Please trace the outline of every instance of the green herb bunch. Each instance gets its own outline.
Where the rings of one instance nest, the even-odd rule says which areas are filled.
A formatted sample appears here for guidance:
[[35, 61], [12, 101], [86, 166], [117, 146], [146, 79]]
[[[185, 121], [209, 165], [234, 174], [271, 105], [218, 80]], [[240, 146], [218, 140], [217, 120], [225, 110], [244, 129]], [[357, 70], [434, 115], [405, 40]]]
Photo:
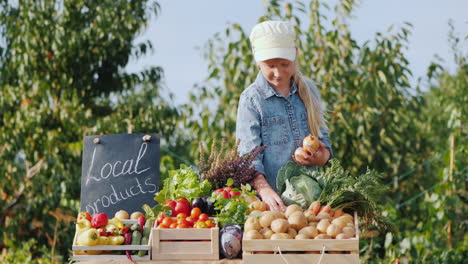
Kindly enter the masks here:
[[381, 229], [387, 231], [394, 231], [394, 226], [383, 217], [382, 212], [378, 205], [383, 195], [388, 189], [385, 185], [381, 183], [382, 175], [376, 171], [368, 169], [364, 174], [353, 176], [347, 170], [343, 169], [339, 161], [334, 159], [330, 161], [330, 166], [325, 169], [322, 173], [312, 172], [322, 187], [322, 191], [318, 199], [321, 204], [329, 205], [333, 210], [340, 209], [348, 209], [352, 211], [356, 211], [361, 218], [365, 226], [368, 227], [374, 224]]
[[[215, 200], [215, 207], [218, 213], [215, 217], [218, 224], [222, 227], [228, 223], [240, 225], [242, 228], [248, 217], [249, 204], [245, 198], [246, 196], [255, 197], [256, 193], [249, 184], [247, 184], [240, 187], [232, 189], [237, 192], [241, 191], [242, 195], [234, 196], [229, 199], [223, 198], [221, 194], [212, 193], [211, 199]], [[233, 179], [228, 179], [226, 185], [227, 186], [231, 186], [233, 183]]]
[[203, 149], [203, 148], [200, 142], [200, 156], [199, 169], [200, 177], [207, 180], [212, 183], [214, 189], [221, 188], [225, 186], [229, 178], [233, 179], [233, 186], [238, 187], [251, 181], [255, 177], [257, 172], [252, 165], [252, 163], [255, 159], [266, 147], [264, 146], [256, 146], [251, 152], [244, 156], [240, 157], [238, 152], [239, 140], [231, 150], [227, 150], [225, 141], [223, 138], [219, 151], [217, 147], [216, 140], [213, 141], [210, 155], [206, 158], [207, 155]]

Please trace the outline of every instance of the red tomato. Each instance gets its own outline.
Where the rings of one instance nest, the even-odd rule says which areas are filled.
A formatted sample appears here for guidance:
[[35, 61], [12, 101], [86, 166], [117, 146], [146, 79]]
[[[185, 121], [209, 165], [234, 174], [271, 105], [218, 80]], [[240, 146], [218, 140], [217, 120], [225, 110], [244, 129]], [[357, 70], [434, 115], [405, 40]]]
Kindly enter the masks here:
[[77, 221], [78, 221], [82, 219], [86, 219], [91, 222], [92, 218], [90, 214], [87, 212], [81, 212], [78, 214]]
[[205, 221], [209, 219], [209, 216], [207, 214], [203, 213], [201, 214], [200, 215], [198, 221], [204, 222]]
[[185, 224], [178, 224], [176, 228], [189, 228], [191, 227]]
[[176, 217], [177, 220], [184, 219], [188, 216], [184, 213], [178, 213]]
[[198, 220], [198, 219], [201, 214], [201, 209], [196, 207], [192, 209], [191, 212], [190, 216], [193, 217], [194, 220]]
[[175, 212], [176, 202], [172, 200], [167, 200], [164, 204], [164, 206], [168, 206], [171, 207], [172, 212], [172, 216], [174, 217], [178, 214]]
[[229, 193], [231, 197], [238, 196], [242, 194], [239, 192], [235, 192], [237, 191], [230, 190]]
[[168, 226], [164, 224], [161, 224], [157, 227], [160, 228], [168, 228]]
[[197, 221], [194, 226], [196, 228], [207, 228], [206, 223], [201, 221]]
[[165, 217], [162, 221], [161, 224], [168, 226], [170, 226], [172, 224], [173, 220], [169, 217]]
[[165, 217], [166, 217], [164, 212], [160, 212], [157, 218], [157, 223], [161, 223]]
[[215, 194], [221, 194], [221, 198], [222, 197], [226, 199], [230, 199], [231, 197], [228, 190], [222, 189], [217, 189], [215, 192]]
[[175, 221], [175, 223], [170, 224], [169, 228], [173, 229], [178, 227], [176, 226], [178, 225]]
[[213, 220], [210, 219], [204, 222], [206, 224], [207, 228], [211, 228], [216, 226], [215, 225], [213, 221]]
[[93, 215], [91, 222], [93, 228], [97, 228], [102, 227], [107, 225], [108, 221], [108, 216], [104, 213], [97, 213]]
[[185, 220], [189, 223], [190, 226], [193, 226], [196, 220], [191, 216], [187, 216]]

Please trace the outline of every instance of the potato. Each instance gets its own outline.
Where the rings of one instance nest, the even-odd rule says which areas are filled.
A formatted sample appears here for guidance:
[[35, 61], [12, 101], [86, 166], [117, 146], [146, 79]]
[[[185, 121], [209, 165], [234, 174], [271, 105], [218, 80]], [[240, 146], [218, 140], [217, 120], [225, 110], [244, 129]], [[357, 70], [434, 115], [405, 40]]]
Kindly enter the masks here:
[[314, 239], [331, 239], [333, 238], [326, 234], [321, 234], [317, 235]]
[[288, 231], [289, 227], [289, 223], [287, 220], [283, 219], [276, 219], [271, 222], [271, 230], [276, 233], [285, 233]]
[[340, 233], [342, 232], [342, 230], [338, 225], [334, 224], [330, 224], [327, 228], [326, 233], [330, 236], [334, 238], [335, 237]]
[[317, 230], [321, 233], [326, 233], [326, 231], [328, 227], [330, 224], [330, 220], [328, 219], [322, 219], [317, 225]]
[[296, 204], [292, 204], [288, 206], [285, 212], [286, 219], [287, 218], [289, 218], [291, 214], [297, 211], [303, 212], [303, 209], [298, 205]]
[[246, 221], [244, 225], [244, 231], [246, 232], [252, 230], [260, 231], [262, 228], [262, 227], [259, 222], [258, 217], [249, 217]]
[[256, 230], [248, 230], [250, 231], [244, 232], [244, 238], [247, 239], [264, 239], [264, 237]]
[[308, 235], [302, 234], [297, 234], [295, 237], [295, 239], [310, 239], [310, 237], [306, 236]]
[[318, 229], [317, 231], [316, 227], [311, 226], [307, 226], [299, 230], [298, 234], [302, 234], [308, 237], [309, 238], [313, 238], [317, 236], [318, 234]]
[[299, 230], [308, 225], [308, 223], [307, 219], [303, 213], [298, 211], [294, 211], [288, 218], [288, 221], [291, 227], [297, 230]]
[[267, 210], [267, 206], [266, 203], [263, 202], [259, 200], [257, 200], [253, 201], [253, 202], [249, 204], [249, 207], [251, 211], [257, 210], [261, 211], [265, 211]]
[[291, 228], [289, 228], [287, 233], [293, 238], [297, 235], [297, 231], [293, 228], [289, 227]]
[[256, 217], [260, 217], [262, 215], [262, 211], [256, 210], [252, 211], [251, 211], [249, 215], [249, 216]]
[[356, 232], [354, 227], [346, 226], [342, 228], [342, 230], [344, 234], [349, 235], [347, 236], [353, 237], [355, 236]]
[[344, 233], [338, 233], [340, 234], [336, 235], [336, 239], [348, 239], [352, 238], [352, 237]]
[[304, 216], [306, 217], [308, 222], [317, 222], [321, 219], [317, 219], [315, 214], [311, 211], [308, 210], [304, 211]]
[[334, 224], [335, 224], [341, 228], [344, 228], [347, 224], [348, 223], [353, 223], [353, 219], [348, 218], [350, 217], [344, 216], [340, 216], [339, 218], [333, 219], [331, 223]]
[[292, 239], [292, 238], [289, 234], [285, 233], [275, 233], [277, 234], [273, 234], [271, 237], [271, 240], [286, 239]]
[[259, 222], [262, 227], [270, 227], [272, 221], [276, 219], [276, 214], [271, 211], [267, 211], [263, 213], [262, 212], [261, 218], [260, 216]]
[[332, 218], [328, 213], [324, 212], [320, 213], [316, 216], [316, 219], [322, 220], [323, 219], [329, 219], [331, 220]]
[[144, 216], [144, 214], [138, 211], [136, 211], [132, 213], [130, 217], [130, 219], [135, 220], [137, 220], [140, 216]]
[[120, 210], [116, 212], [114, 216], [120, 219], [129, 219], [129, 215], [127, 211], [123, 210]]
[[274, 233], [270, 228], [262, 228], [264, 229], [260, 230], [260, 234], [266, 239], [270, 239], [271, 237]]

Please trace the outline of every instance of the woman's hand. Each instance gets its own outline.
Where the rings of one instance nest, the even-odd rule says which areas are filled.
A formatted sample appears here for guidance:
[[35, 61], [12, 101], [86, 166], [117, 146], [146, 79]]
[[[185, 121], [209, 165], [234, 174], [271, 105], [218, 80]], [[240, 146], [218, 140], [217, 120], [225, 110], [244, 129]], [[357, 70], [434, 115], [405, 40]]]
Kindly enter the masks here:
[[303, 166], [322, 166], [328, 161], [330, 157], [330, 153], [329, 151], [325, 146], [323, 142], [319, 141], [320, 145], [317, 151], [306, 145], [304, 147], [305, 149], [301, 151], [301, 155], [294, 155], [293, 157], [296, 163]]
[[261, 198], [263, 202], [267, 204], [268, 210], [273, 211], [283, 211], [287, 208], [286, 207], [283, 202], [279, 195], [273, 190], [266, 180], [263, 174], [259, 174], [253, 181], [253, 185], [257, 192], [257, 193]]

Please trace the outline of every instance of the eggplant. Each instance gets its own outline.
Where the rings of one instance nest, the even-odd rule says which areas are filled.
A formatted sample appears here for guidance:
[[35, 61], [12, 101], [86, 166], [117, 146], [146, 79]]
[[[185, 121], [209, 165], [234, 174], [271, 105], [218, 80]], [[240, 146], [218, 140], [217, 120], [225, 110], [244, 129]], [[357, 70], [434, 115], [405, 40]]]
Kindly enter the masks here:
[[208, 197], [205, 201], [206, 201], [206, 213], [210, 216], [215, 216], [217, 214], [217, 210], [215, 208], [215, 200]]
[[206, 201], [201, 197], [196, 197], [198, 198], [194, 198], [191, 205], [191, 208], [196, 208], [196, 207], [200, 209], [203, 213], [206, 213]]
[[242, 253], [242, 230], [239, 225], [231, 224], [227, 224], [220, 230], [220, 251], [221, 255], [225, 258], [231, 259], [240, 257]]

